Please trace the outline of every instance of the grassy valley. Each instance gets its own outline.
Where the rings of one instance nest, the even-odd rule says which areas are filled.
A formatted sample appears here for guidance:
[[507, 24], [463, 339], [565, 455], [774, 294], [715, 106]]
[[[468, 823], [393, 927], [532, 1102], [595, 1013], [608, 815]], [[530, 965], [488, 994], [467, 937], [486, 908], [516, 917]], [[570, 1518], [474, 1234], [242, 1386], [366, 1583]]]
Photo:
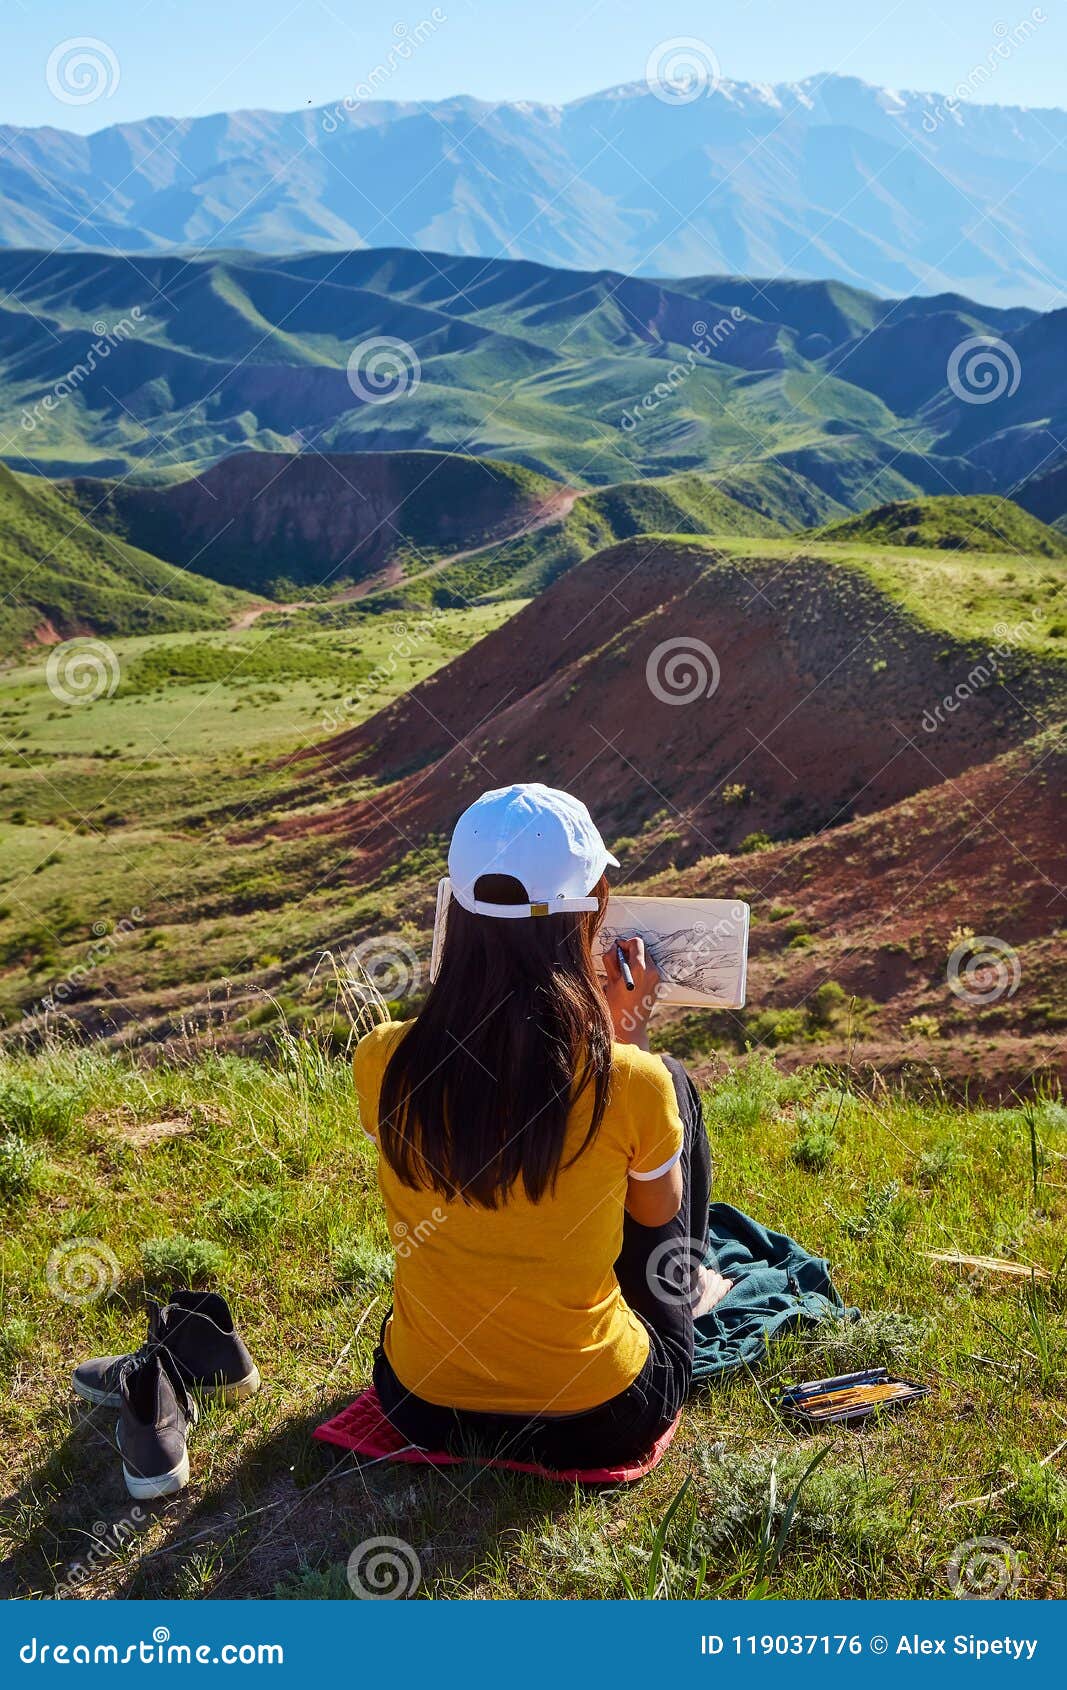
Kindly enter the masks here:
[[[68, 1588], [89, 1520], [115, 1520], [126, 1503], [101, 1414], [69, 1407], [64, 1378], [75, 1355], [137, 1340], [141, 1295], [218, 1280], [231, 1292], [268, 1388], [232, 1416], [211, 1409], [196, 1430], [194, 1484], [147, 1515], [136, 1538], [78, 1585], [77, 1595], [345, 1597], [347, 1549], [374, 1532], [411, 1541], [430, 1597], [948, 1596], [960, 1546], [992, 1534], [1005, 1542], [1014, 1593], [1041, 1598], [1063, 1589], [1067, 1491], [1060, 1470], [1067, 1369], [1062, 1329], [1067, 966], [1062, 837], [1067, 778], [1067, 509], [1037, 447], [1057, 408], [1040, 382], [1063, 325], [962, 300], [882, 301], [840, 284], [750, 283], [719, 275], [671, 283], [401, 252], [195, 258], [0, 254], [0, 413], [7, 425], [0, 493], [0, 1440], [11, 1481], [0, 1515], [6, 1594], [37, 1597]], [[346, 1058], [361, 1018], [352, 985], [368, 974], [396, 1014], [416, 1008], [426, 987], [435, 887], [456, 813], [483, 788], [529, 778], [578, 790], [606, 831], [629, 890], [745, 898], [752, 908], [750, 998], [742, 1012], [658, 1017], [655, 1042], [686, 1057], [704, 1093], [721, 1196], [826, 1253], [859, 1319], [777, 1345], [759, 1372], [696, 1395], [666, 1462], [642, 1487], [588, 1497], [520, 1478], [328, 1469], [308, 1433], [364, 1385], [393, 1266], [369, 1148], [360, 1132]], [[932, 1386], [921, 1405], [857, 1432], [798, 1442], [773, 1405], [783, 1383], [883, 1362]], [[945, 360], [962, 335], [990, 332], [1023, 349], [1032, 372], [1008, 421], [945, 395]], [[345, 371], [354, 343], [398, 336], [418, 361], [391, 403], [360, 397]], [[152, 310], [53, 406], [40, 405], [101, 322], [132, 316], [148, 277]], [[85, 1246], [103, 1292], [78, 1304], [52, 1294], [45, 1263]], [[101, 681], [65, 689], [54, 671], [90, 650]]]
[[[6, 738], [0, 808], [6, 879], [0, 890], [3, 1001], [12, 1036], [60, 1026], [134, 1043], [211, 1035], [240, 1045], [301, 1024], [347, 1037], [316, 961], [325, 948], [346, 955], [384, 934], [412, 958], [411, 992], [424, 967], [434, 884], [454, 811], [476, 787], [528, 777], [579, 785], [618, 843], [628, 882], [747, 887], [757, 911], [810, 904], [802, 842], [825, 835], [846, 856], [876, 818], [927, 790], [957, 810], [971, 772], [1058, 729], [1067, 696], [1067, 573], [1057, 558], [767, 534], [634, 536], [558, 572], [559, 542], [616, 529], [662, 509], [744, 513], [698, 483], [581, 496], [558, 523], [460, 564], [430, 565], [362, 600], [262, 612], [253, 623], [214, 632], [115, 639], [119, 678], [112, 694], [63, 705], [45, 685], [45, 653], [0, 675], [0, 725]], [[1001, 905], [996, 873], [972, 893], [932, 856], [931, 902], [907, 942], [931, 960], [870, 980], [873, 958], [894, 935], [872, 932], [822, 954], [819, 930], [845, 920], [821, 909], [802, 949], [785, 919], [786, 950], [762, 981], [752, 1018], [713, 1033], [720, 1048], [827, 981], [875, 1006], [864, 1023], [872, 1052], [891, 1065], [923, 1053], [904, 1025], [931, 1009], [925, 990], [960, 1017], [938, 974], [943, 938], [957, 924], [1037, 943], [1032, 985], [1001, 1008], [997, 1025], [1025, 1042], [976, 1064], [989, 1078], [1057, 1065], [1055, 1024], [1033, 1007], [1056, 1000], [1061, 945], [1054, 906], [1040, 913], [1041, 886], [1056, 882], [1054, 824], [1060, 766], [1048, 749], [1029, 750], [1020, 780], [1031, 801], [1015, 833], [1046, 879]], [[710, 643], [722, 668], [715, 696], [682, 709], [648, 696], [643, 677], [660, 643], [678, 637]], [[806, 1022], [772, 1038], [790, 1061], [812, 1058]], [[950, 535], [960, 515], [929, 502], [925, 526]], [[107, 936], [126, 922], [121, 939], [85, 970], [97, 927]], [[971, 1047], [953, 1037], [941, 1059], [962, 1075]], [[876, 532], [900, 533], [893, 516], [881, 513]], [[941, 706], [963, 680], [964, 708]], [[533, 585], [557, 576], [524, 608]], [[499, 569], [511, 548], [519, 567]]]

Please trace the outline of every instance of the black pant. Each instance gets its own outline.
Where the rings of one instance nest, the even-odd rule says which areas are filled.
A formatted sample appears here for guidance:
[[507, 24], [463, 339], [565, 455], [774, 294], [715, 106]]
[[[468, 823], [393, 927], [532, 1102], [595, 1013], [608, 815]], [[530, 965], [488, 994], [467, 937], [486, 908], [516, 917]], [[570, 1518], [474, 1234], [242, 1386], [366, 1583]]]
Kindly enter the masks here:
[[408, 1442], [425, 1449], [534, 1462], [556, 1470], [620, 1465], [644, 1455], [678, 1415], [691, 1387], [694, 1347], [692, 1306], [695, 1271], [705, 1255], [711, 1182], [710, 1154], [699, 1094], [680, 1062], [665, 1057], [675, 1085], [685, 1133], [682, 1157], [683, 1195], [679, 1215], [662, 1227], [645, 1227], [625, 1215], [622, 1249], [614, 1267], [624, 1298], [649, 1331], [649, 1358], [629, 1388], [605, 1403], [579, 1414], [541, 1417], [454, 1409], [429, 1403], [404, 1389], [379, 1343], [374, 1366], [374, 1384], [387, 1417]]

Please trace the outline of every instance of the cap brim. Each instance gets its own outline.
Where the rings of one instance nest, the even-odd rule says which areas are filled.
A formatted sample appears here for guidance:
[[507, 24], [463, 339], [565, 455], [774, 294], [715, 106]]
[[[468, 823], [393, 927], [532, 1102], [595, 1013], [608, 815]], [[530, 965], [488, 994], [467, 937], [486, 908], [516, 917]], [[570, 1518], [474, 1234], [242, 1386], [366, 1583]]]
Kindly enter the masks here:
[[607, 866], [622, 867], [619, 861], [612, 853], [605, 851], [605, 862]]

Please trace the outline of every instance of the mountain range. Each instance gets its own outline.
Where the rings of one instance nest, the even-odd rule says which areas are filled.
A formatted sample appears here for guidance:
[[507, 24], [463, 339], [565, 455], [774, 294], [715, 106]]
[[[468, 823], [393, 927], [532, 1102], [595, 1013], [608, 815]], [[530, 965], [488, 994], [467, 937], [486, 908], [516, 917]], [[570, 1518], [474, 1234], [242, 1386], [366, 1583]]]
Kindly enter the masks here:
[[397, 246], [543, 261], [573, 269], [617, 269], [652, 277], [713, 272], [838, 279], [884, 294], [959, 292], [992, 303], [1049, 309], [1060, 301], [1067, 264], [1067, 229], [1052, 208], [1064, 201], [1067, 111], [969, 104], [937, 93], [895, 92], [847, 76], [825, 75], [776, 86], [722, 80], [681, 101], [646, 83], [617, 87], [561, 106], [534, 102], [343, 100], [330, 107], [285, 114], [259, 110], [122, 123], [85, 137], [55, 128], [0, 125], [0, 244], [132, 251], [239, 247], [271, 252]]
[[1067, 347], [1067, 313], [981, 307], [955, 294], [887, 301], [841, 284], [696, 276], [674, 282], [391, 249], [275, 258], [236, 253], [195, 258], [0, 251], [0, 459], [25, 471], [163, 482], [186, 479], [238, 450], [335, 454], [432, 451], [510, 462], [578, 489], [687, 473], [713, 475], [723, 492], [789, 528], [812, 527], [879, 504], [923, 494], [1005, 493], [1053, 524], [1067, 514], [1067, 400], [1061, 376]]

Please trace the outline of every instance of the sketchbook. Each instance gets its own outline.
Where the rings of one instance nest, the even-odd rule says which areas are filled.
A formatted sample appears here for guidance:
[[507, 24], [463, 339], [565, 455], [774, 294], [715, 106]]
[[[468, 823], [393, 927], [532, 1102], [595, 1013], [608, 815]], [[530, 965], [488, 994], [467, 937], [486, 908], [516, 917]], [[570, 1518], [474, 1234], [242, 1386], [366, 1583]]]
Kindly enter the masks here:
[[[596, 937], [599, 971], [603, 972], [602, 954], [618, 941], [641, 936], [661, 975], [660, 1000], [667, 1005], [712, 1008], [742, 1008], [745, 1003], [750, 906], [738, 900], [611, 895], [604, 922]], [[431, 957], [431, 980], [437, 978], [451, 894], [448, 878], [439, 881]]]

